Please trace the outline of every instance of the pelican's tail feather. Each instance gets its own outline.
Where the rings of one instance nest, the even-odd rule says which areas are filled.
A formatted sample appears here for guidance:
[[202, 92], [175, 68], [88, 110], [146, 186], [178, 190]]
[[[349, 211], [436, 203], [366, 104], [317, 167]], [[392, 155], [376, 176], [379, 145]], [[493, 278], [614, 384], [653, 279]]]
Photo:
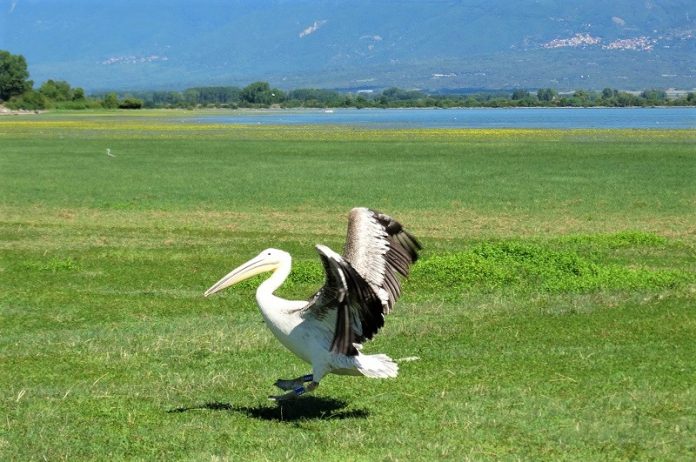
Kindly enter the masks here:
[[396, 377], [398, 374], [398, 366], [391, 358], [384, 354], [368, 355], [359, 354], [356, 358], [356, 364], [360, 373], [367, 377], [374, 378], [387, 378]]

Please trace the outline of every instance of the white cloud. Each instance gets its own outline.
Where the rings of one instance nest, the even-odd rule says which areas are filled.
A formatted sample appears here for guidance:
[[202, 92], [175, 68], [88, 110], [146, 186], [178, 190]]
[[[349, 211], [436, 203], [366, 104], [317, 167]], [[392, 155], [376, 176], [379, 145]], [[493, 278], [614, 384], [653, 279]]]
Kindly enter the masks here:
[[327, 23], [327, 20], [317, 20], [310, 26], [305, 29], [299, 33], [299, 37], [302, 38], [311, 34], [315, 32], [322, 26]]
[[613, 23], [617, 25], [622, 27], [626, 25], [625, 20], [622, 19], [622, 18], [615, 16], [614, 15], [611, 19]]

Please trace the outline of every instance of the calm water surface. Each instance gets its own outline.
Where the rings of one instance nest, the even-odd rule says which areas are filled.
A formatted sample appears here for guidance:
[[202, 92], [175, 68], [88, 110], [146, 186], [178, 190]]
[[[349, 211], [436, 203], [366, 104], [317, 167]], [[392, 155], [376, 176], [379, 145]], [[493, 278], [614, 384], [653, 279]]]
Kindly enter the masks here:
[[622, 128], [687, 129], [696, 128], [696, 108], [683, 108], [481, 108], [459, 109], [360, 109], [308, 110], [273, 110], [250, 112], [240, 110], [238, 114], [212, 115], [189, 119], [195, 122], [259, 125], [332, 125], [386, 128], [558, 128], [562, 129], [579, 128]]

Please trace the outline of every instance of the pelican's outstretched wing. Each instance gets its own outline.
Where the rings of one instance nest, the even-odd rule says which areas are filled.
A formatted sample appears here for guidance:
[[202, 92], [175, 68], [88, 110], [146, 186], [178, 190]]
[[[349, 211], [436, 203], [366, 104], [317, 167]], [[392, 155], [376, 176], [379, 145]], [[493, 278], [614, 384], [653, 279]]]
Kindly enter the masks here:
[[401, 284], [397, 274], [404, 277], [408, 276], [410, 265], [418, 259], [418, 252], [422, 247], [413, 235], [403, 229], [402, 225], [389, 216], [376, 211], [365, 208], [355, 208], [350, 211], [347, 237], [343, 256], [371, 287], [380, 299], [385, 314], [389, 313], [401, 292]]
[[330, 351], [350, 356], [357, 354], [356, 345], [372, 338], [384, 324], [384, 315], [389, 313], [400, 293], [400, 281], [398, 275], [407, 277], [410, 265], [418, 259], [417, 251], [421, 249], [420, 243], [397, 222], [388, 216], [366, 208], [355, 208], [350, 212], [347, 240], [343, 257], [322, 245], [316, 245], [326, 274], [326, 284], [309, 302], [303, 310], [305, 315], [311, 315], [319, 319], [325, 319], [334, 309], [336, 318]]
[[332, 352], [352, 356], [358, 353], [355, 345], [371, 339], [374, 335], [384, 324], [381, 301], [371, 287], [355, 269], [342, 257], [325, 246], [316, 245], [326, 274], [326, 282], [322, 289], [312, 298], [303, 310], [305, 314], [310, 314], [316, 318], [323, 319], [334, 309], [336, 318], [334, 332], [330, 349]]

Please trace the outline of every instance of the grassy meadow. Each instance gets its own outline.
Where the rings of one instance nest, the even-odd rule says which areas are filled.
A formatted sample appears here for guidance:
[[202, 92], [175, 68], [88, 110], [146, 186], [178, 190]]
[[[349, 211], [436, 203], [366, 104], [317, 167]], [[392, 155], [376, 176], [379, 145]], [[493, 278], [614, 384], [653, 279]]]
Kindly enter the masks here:
[[[144, 111], [141, 115], [69, 113], [0, 118], [0, 460], [251, 460], [695, 460], [696, 446], [696, 132], [668, 130], [377, 130], [325, 127], [252, 127], [191, 124], [183, 117]], [[401, 359], [399, 378], [385, 381], [328, 375], [314, 395], [280, 407], [267, 400], [276, 379], [308, 373], [310, 368], [284, 349], [263, 324], [252, 294], [261, 276], [206, 300], [201, 293], [228, 271], [267, 247], [279, 247], [294, 255], [294, 271], [280, 295], [299, 299], [309, 297], [323, 282], [315, 243], [342, 249], [348, 209], [362, 204], [393, 215], [419, 237], [425, 249], [384, 329], [364, 350]]]

